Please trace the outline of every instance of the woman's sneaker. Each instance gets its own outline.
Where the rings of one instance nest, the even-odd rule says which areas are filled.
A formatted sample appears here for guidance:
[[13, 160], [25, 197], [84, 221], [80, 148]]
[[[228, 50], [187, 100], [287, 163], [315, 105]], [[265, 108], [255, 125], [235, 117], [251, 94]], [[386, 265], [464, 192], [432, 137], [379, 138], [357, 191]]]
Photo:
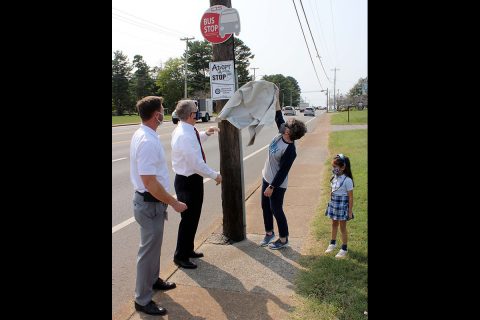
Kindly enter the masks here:
[[337, 244], [330, 244], [325, 251], [325, 253], [329, 253], [333, 251], [335, 249], [336, 245]]
[[335, 257], [338, 258], [345, 258], [347, 254], [348, 251], [346, 250], [341, 249], [336, 255]]
[[260, 244], [260, 246], [264, 247], [268, 245], [273, 239], [274, 239], [275, 235], [273, 231], [271, 235], [266, 234], [264, 238]]
[[269, 244], [269, 248], [273, 250], [281, 249], [281, 248], [289, 246], [288, 245], [288, 240], [284, 243], [282, 243], [280, 239], [278, 239], [273, 243]]

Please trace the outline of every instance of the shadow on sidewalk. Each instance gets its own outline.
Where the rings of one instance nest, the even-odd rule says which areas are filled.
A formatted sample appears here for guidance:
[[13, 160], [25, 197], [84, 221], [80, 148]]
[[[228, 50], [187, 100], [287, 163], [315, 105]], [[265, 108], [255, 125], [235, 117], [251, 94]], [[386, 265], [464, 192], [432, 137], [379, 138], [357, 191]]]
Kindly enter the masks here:
[[[261, 247], [256, 243], [248, 239], [242, 241], [248, 243], [248, 246], [243, 246], [237, 247], [253, 259], [267, 267], [290, 283], [292, 284], [287, 287], [294, 290], [294, 281], [299, 269], [294, 265], [288, 261], [289, 260], [298, 262], [302, 255], [290, 246], [277, 250], [281, 254], [288, 260], [285, 260], [277, 256], [272, 250], [267, 247]], [[261, 252], [256, 250], [263, 250]], [[292, 239], [288, 241], [294, 240]]]
[[[249, 291], [246, 289], [239, 279], [221, 269], [216, 266], [202, 260], [196, 261], [199, 270], [208, 270], [208, 274], [215, 274], [215, 279], [211, 279], [206, 277], [197, 277], [193, 274], [185, 273], [201, 287], [206, 289], [208, 293], [218, 304], [221, 308], [227, 319], [232, 320], [236, 319], [275, 320], [269, 314], [267, 305], [270, 300], [287, 313], [291, 311], [292, 307], [264, 288], [257, 285]], [[217, 285], [221, 282], [222, 286]], [[246, 293], [252, 293], [247, 296]], [[194, 319], [202, 319], [200, 318], [191, 318]]]
[[[207, 318], [202, 317], [193, 315], [189, 312], [181, 305], [176, 302], [169, 296], [168, 292], [160, 292], [160, 296], [153, 301], [158, 301], [158, 305], [162, 306], [166, 308], [168, 313], [165, 317], [168, 317], [169, 320], [207, 320]], [[153, 316], [149, 315], [139, 312], [140, 318], [144, 320], [150, 320], [159, 319], [160, 316]]]

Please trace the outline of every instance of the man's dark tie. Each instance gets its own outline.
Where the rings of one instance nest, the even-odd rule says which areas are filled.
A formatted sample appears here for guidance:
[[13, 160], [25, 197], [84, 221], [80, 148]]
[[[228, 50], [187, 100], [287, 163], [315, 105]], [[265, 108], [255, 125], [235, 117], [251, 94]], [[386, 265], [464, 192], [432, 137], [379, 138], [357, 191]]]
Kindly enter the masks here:
[[205, 153], [204, 153], [200, 138], [198, 130], [194, 127], [195, 133], [196, 133], [197, 139], [200, 145], [203, 159], [206, 163], [206, 160]]

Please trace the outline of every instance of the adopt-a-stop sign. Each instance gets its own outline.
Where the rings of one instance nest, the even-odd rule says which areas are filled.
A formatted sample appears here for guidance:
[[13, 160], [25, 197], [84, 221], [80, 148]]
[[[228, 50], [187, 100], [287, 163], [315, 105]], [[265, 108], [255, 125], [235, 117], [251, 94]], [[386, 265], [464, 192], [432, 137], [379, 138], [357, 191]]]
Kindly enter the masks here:
[[222, 43], [228, 40], [232, 35], [232, 33], [225, 34], [222, 38], [220, 35], [220, 16], [222, 11], [228, 7], [221, 5], [215, 5], [206, 10], [201, 19], [200, 28], [201, 28], [201, 32], [203, 36], [208, 42], [216, 44]]

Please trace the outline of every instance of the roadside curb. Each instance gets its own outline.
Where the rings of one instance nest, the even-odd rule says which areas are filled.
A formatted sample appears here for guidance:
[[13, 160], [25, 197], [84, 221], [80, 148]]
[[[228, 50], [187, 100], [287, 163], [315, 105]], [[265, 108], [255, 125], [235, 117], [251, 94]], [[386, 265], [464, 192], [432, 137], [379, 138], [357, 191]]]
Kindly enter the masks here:
[[[112, 127], [125, 126], [134, 125], [138, 125], [142, 123], [140, 122], [135, 122], [137, 123], [133, 123], [117, 124], [112, 124]], [[162, 122], [171, 122], [171, 120], [165, 120]]]
[[112, 127], [123, 126], [133, 125], [137, 125], [141, 123], [139, 121], [138, 123], [134, 123], [118, 124], [112, 124]]

